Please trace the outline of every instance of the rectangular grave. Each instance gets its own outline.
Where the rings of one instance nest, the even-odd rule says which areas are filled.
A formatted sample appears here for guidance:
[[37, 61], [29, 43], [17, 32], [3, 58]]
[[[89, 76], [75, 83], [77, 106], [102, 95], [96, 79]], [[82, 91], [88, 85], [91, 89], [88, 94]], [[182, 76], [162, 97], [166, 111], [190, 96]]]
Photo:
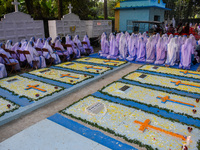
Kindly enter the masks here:
[[93, 105], [88, 107], [87, 110], [88, 112], [93, 114], [97, 114], [103, 110], [104, 108], [104, 104], [103, 104], [99, 102], [98, 102], [94, 104]]
[[143, 74], [139, 76], [139, 78], [143, 79], [148, 76], [144, 74]]

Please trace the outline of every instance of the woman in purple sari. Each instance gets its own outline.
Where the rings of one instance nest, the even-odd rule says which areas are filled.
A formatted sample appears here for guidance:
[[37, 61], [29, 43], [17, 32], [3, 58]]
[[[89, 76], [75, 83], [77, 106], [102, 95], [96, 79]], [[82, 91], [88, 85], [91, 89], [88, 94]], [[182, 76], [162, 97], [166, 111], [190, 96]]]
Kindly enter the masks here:
[[191, 57], [192, 59], [192, 54], [194, 54], [193, 46], [192, 44], [192, 40], [189, 38], [188, 38], [183, 46], [182, 45], [181, 52], [181, 57], [180, 61], [179, 68], [187, 69], [191, 69], [190, 68], [192, 62]]
[[101, 51], [99, 51], [100, 56], [105, 57], [107, 57], [109, 54], [109, 43], [107, 39], [107, 35], [103, 35], [105, 36], [102, 36], [101, 43]]
[[174, 66], [177, 61], [176, 62], [177, 59], [178, 45], [175, 38], [172, 38], [167, 46], [167, 58], [165, 64], [169, 66]]
[[82, 44], [80, 40], [79, 39], [79, 35], [75, 35], [75, 36], [73, 40], [73, 41], [77, 46], [81, 53], [81, 55], [85, 55], [86, 53], [85, 49]]
[[157, 38], [150, 37], [147, 42], [146, 47], [146, 62], [149, 63], [153, 63], [155, 61], [156, 57], [156, 42]]
[[117, 42], [114, 35], [112, 34], [110, 38], [111, 38], [110, 41], [109, 55], [106, 57], [109, 59], [117, 59], [119, 54], [119, 50], [117, 46]]
[[145, 62], [146, 50], [146, 45], [142, 36], [141, 38], [140, 36], [139, 40], [137, 53], [137, 57], [136, 61], [143, 62]]
[[137, 49], [137, 40], [135, 35], [131, 35], [131, 36], [128, 42], [128, 48], [129, 56], [126, 58], [128, 61], [132, 61], [136, 59]]
[[90, 45], [90, 41], [88, 37], [88, 35], [85, 35], [83, 39], [84, 42], [87, 42], [87, 45], [84, 44], [83, 46], [86, 50], [88, 47], [91, 51], [90, 52], [90, 54], [94, 53], [93, 47]]
[[128, 45], [125, 34], [124, 34], [120, 37], [119, 46], [119, 50], [120, 54], [119, 59], [124, 59], [125, 60], [126, 59], [128, 50], [127, 49]]
[[158, 42], [156, 46], [156, 59], [155, 64], [160, 64], [158, 65], [164, 64], [164, 63], [166, 59], [166, 45], [162, 37], [161, 37]]
[[55, 44], [55, 49], [56, 47], [62, 49], [60, 50], [62, 51], [58, 50], [56, 52], [59, 56], [63, 56], [63, 53], [65, 55], [67, 60], [69, 61], [70, 59], [70, 55], [68, 51], [64, 49], [63, 45], [61, 44], [61, 40], [57, 40]]
[[66, 44], [68, 44], [72, 46], [73, 47], [69, 47], [66, 49], [70, 52], [69, 53], [71, 56], [72, 57], [74, 51], [75, 55], [74, 57], [76, 58], [80, 58], [81, 56], [80, 50], [78, 49], [72, 40], [72, 38], [69, 34], [67, 37], [66, 35]]
[[12, 54], [11, 56], [15, 59], [17, 59], [17, 55], [16, 56], [17, 53], [17, 49], [18, 51], [21, 47], [21, 43], [20, 42], [16, 42], [18, 43], [15, 43], [13, 47], [10, 49], [16, 53], [16, 54]]

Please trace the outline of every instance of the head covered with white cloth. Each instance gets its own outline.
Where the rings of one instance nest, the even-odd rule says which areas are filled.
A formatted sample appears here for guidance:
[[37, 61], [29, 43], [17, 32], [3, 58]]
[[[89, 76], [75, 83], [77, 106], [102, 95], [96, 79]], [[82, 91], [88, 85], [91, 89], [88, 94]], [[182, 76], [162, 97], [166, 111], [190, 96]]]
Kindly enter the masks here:
[[119, 58], [122, 59], [126, 59], [127, 55], [127, 51], [128, 53], [127, 49], [128, 45], [127, 40], [125, 34], [124, 34], [120, 37], [119, 46], [119, 50], [120, 54]]

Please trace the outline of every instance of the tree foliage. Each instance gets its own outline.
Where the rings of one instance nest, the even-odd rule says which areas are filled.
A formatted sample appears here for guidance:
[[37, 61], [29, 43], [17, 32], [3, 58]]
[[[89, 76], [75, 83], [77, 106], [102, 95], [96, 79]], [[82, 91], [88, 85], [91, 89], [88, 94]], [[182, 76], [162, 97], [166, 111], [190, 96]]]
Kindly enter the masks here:
[[[80, 19], [86, 20], [89, 19], [97, 19], [104, 16], [104, 1], [107, 1], [107, 12], [109, 17], [114, 17], [114, 11], [113, 9], [117, 2], [121, 1], [119, 0], [66, 0], [18, 0], [20, 3], [19, 10], [22, 12], [28, 13], [35, 19], [60, 19], [63, 15], [68, 13], [69, 11], [68, 7], [70, 3], [71, 3], [73, 7], [72, 12], [78, 15], [79, 15]], [[162, 1], [168, 4], [171, 4], [172, 8], [171, 14], [177, 19], [183, 19], [194, 18], [195, 14], [200, 14], [200, 0], [164, 0]], [[14, 1], [12, 0], [0, 0], [0, 17], [2, 17], [7, 13], [14, 12], [14, 6], [10, 3]], [[172, 16], [169, 17], [172, 18]]]
[[200, 13], [200, 1], [198, 0], [163, 0], [165, 3], [170, 4], [172, 4], [169, 6], [172, 6], [172, 13], [177, 20], [182, 19], [187, 19], [194, 18], [195, 15]]
[[[90, 17], [95, 18], [97, 18], [97, 9], [98, 7], [97, 2], [100, 0], [67, 0], [69, 1], [63, 0], [18, 0], [20, 3], [19, 10], [22, 12], [28, 13], [35, 19], [61, 18], [62, 14], [67, 14], [69, 11], [68, 7], [70, 3], [71, 3], [73, 7], [72, 12], [78, 15], [82, 19], [90, 19]], [[11, 3], [13, 2], [13, 0], [9, 0], [5, 1], [6, 0], [0, 0], [0, 17], [4, 17], [2, 16], [7, 13], [14, 12], [14, 7]], [[63, 12], [58, 12], [61, 10]]]

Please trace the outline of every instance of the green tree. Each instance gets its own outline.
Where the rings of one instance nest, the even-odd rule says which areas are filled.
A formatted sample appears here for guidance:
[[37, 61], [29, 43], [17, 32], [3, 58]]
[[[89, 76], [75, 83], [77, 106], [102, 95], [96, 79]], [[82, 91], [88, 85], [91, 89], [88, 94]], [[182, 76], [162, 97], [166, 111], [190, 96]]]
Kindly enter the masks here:
[[[23, 12], [30, 14], [34, 19], [57, 19], [55, 18], [59, 19], [64, 15], [62, 14], [66, 14], [69, 12], [68, 5], [69, 7], [69, 3], [71, 3], [73, 7], [72, 12], [78, 15], [79, 15], [80, 19], [97, 19], [98, 4], [96, 3], [100, 0], [67, 0], [69, 1], [63, 0], [18, 0], [20, 3], [19, 9], [22, 13]], [[14, 12], [14, 6], [10, 3], [14, 1], [12, 0], [0, 0], [0, 17], [4, 17], [2, 16], [7, 13]]]
[[14, 1], [10, 0], [6, 0], [8, 1], [2, 0], [0, 0], [0, 17], [3, 17], [5, 15], [3, 14], [9, 13], [14, 11], [14, 7], [11, 3]]

